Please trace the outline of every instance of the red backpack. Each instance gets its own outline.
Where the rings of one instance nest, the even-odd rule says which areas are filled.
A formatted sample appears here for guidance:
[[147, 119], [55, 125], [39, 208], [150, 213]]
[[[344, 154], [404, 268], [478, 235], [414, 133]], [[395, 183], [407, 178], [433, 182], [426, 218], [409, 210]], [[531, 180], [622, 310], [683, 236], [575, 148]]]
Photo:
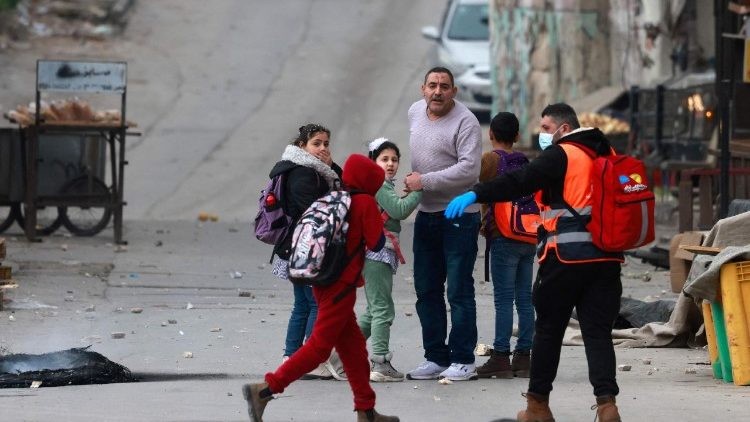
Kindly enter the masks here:
[[598, 248], [608, 252], [619, 252], [640, 247], [653, 241], [655, 237], [654, 228], [654, 215], [655, 197], [648, 182], [643, 162], [631, 156], [611, 154], [606, 156], [596, 156], [591, 149], [572, 143], [582, 149], [593, 158], [591, 179], [592, 187], [592, 203], [591, 220], [586, 226], [592, 236], [592, 241]]

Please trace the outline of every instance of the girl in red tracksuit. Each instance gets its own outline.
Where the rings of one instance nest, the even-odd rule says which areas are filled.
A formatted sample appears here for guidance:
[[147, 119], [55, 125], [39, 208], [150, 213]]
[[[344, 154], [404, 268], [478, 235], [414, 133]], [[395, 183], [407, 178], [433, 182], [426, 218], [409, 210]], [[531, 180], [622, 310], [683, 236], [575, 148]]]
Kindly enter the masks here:
[[[379, 251], [384, 245], [383, 222], [374, 196], [384, 182], [384, 171], [364, 155], [353, 154], [347, 160], [344, 166], [342, 178], [345, 186], [350, 190], [362, 192], [353, 194], [348, 217], [347, 251], [350, 255], [359, 250], [343, 271], [338, 281], [328, 287], [313, 287], [313, 293], [318, 304], [318, 313], [311, 336], [301, 348], [273, 372], [266, 373], [264, 383], [246, 384], [243, 388], [243, 394], [248, 403], [248, 412], [252, 422], [260, 422], [266, 405], [273, 398], [273, 394], [280, 393], [294, 381], [314, 369], [328, 358], [334, 347], [339, 354], [354, 396], [354, 405], [358, 422], [398, 422], [398, 417], [383, 416], [374, 411], [375, 395], [369, 383], [370, 369], [365, 339], [357, 324], [354, 308], [357, 290], [351, 288], [353, 284], [359, 287], [365, 285], [361, 274], [364, 263], [364, 248], [358, 248], [362, 242], [368, 250]], [[348, 292], [338, 300], [334, 300], [341, 292]]]

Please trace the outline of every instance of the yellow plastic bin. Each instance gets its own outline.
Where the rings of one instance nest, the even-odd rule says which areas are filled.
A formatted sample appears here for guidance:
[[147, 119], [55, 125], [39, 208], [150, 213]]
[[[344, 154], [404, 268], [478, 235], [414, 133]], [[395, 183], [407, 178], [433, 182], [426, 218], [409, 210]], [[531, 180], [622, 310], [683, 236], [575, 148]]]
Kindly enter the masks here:
[[750, 385], [750, 261], [726, 263], [721, 268], [720, 285], [728, 345], [731, 362], [733, 382], [737, 385]]

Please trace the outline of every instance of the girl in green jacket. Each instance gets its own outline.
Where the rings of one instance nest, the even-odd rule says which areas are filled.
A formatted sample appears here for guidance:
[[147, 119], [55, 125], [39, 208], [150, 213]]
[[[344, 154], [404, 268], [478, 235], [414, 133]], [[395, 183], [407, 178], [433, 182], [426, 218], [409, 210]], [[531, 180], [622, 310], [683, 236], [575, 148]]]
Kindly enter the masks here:
[[380, 207], [385, 224], [386, 245], [379, 253], [367, 251], [363, 273], [365, 280], [365, 290], [367, 305], [365, 312], [359, 316], [358, 323], [365, 337], [370, 338], [372, 347], [370, 381], [375, 382], [403, 381], [404, 375], [395, 369], [391, 364], [392, 353], [389, 349], [390, 328], [395, 316], [394, 302], [392, 297], [393, 277], [397, 270], [399, 263], [405, 263], [398, 241], [398, 237], [401, 230], [400, 220], [407, 218], [419, 204], [422, 192], [413, 191], [402, 198], [396, 193], [394, 179], [399, 166], [400, 152], [397, 146], [385, 138], [379, 138], [369, 143], [369, 157], [385, 170], [386, 177], [383, 185], [376, 194], [376, 199]]

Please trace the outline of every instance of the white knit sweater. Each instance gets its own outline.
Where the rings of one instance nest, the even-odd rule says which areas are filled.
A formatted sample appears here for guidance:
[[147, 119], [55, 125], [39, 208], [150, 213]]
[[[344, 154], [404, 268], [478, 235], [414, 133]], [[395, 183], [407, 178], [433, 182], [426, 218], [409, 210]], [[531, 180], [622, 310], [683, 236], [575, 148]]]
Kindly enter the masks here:
[[[466, 106], [457, 101], [449, 113], [434, 121], [428, 119], [425, 99], [413, 103], [408, 112], [410, 131], [411, 170], [422, 174], [422, 182], [424, 189], [419, 211], [436, 212], [444, 210], [452, 198], [469, 190], [478, 180], [481, 168], [481, 130], [478, 120]], [[472, 204], [464, 212], [479, 212], [479, 204]]]

